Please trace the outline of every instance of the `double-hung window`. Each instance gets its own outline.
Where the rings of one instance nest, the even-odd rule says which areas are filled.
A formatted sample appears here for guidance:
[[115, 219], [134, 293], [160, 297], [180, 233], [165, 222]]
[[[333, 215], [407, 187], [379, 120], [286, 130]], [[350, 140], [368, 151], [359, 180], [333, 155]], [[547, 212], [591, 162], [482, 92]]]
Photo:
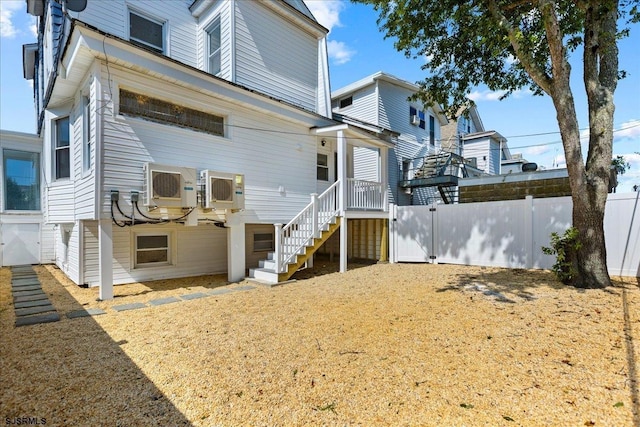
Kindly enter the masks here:
[[329, 174], [328, 155], [319, 153], [317, 155], [317, 180], [322, 181], [329, 181]]
[[213, 22], [208, 28], [206, 32], [207, 34], [207, 57], [208, 61], [207, 70], [210, 74], [216, 75], [220, 73], [221, 69], [221, 34], [220, 17], [216, 17]]
[[70, 124], [68, 116], [54, 121], [55, 134], [54, 149], [54, 163], [55, 179], [64, 179], [70, 177]]
[[164, 53], [165, 50], [164, 45], [164, 23], [139, 14], [129, 10], [129, 38], [131, 42], [139, 46], [153, 50], [160, 53]]
[[22, 151], [5, 149], [3, 152], [5, 210], [30, 210], [28, 211], [40, 210], [40, 175], [39, 153]]

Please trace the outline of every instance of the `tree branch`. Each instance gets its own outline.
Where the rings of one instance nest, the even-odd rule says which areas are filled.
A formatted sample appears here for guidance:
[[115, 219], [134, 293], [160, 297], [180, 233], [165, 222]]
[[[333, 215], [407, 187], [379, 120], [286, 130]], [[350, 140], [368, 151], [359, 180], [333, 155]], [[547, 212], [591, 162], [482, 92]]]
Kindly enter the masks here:
[[488, 3], [489, 10], [492, 16], [507, 33], [510, 42], [515, 52], [517, 58], [536, 84], [547, 94], [551, 94], [552, 85], [552, 81], [545, 71], [534, 65], [533, 58], [525, 52], [518, 40], [519, 29], [514, 28], [504, 15], [499, 9], [495, 0], [490, 0]]

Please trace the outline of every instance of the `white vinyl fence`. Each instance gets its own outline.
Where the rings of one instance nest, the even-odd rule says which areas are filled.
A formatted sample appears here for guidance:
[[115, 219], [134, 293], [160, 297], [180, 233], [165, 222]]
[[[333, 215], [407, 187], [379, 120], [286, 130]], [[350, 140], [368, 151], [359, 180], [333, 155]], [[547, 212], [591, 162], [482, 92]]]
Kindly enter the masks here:
[[[390, 210], [390, 262], [428, 262], [516, 268], [531, 268], [550, 269], [556, 257], [542, 254], [541, 246], [550, 246], [550, 234], [555, 231], [561, 234], [572, 224], [572, 202], [570, 197], [536, 199], [529, 197], [523, 200], [423, 206], [392, 206]], [[640, 193], [609, 194], [605, 215], [605, 234], [608, 267], [611, 276], [623, 276], [640, 277]]]

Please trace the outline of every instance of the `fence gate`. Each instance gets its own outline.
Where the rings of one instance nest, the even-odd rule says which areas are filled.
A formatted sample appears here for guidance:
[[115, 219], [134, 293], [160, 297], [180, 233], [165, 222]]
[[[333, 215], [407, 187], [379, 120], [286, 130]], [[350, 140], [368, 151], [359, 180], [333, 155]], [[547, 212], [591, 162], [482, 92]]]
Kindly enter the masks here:
[[396, 262], [431, 262], [434, 254], [434, 211], [432, 206], [397, 206], [396, 216], [394, 241], [397, 259], [396, 257]]

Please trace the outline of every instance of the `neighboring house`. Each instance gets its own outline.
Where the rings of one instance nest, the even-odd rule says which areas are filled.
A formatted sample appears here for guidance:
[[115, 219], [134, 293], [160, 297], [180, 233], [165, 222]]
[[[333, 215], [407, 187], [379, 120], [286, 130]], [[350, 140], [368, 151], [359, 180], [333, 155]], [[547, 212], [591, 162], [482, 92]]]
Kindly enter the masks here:
[[511, 159], [510, 151], [508, 147], [506, 138], [496, 131], [491, 130], [463, 135], [461, 139], [463, 146], [463, 157], [470, 165], [487, 175], [497, 175], [501, 174], [501, 166], [503, 161]]
[[[112, 284], [226, 272], [230, 281], [242, 280], [247, 273], [271, 283], [288, 278], [335, 231], [339, 230], [340, 270], [346, 270], [348, 256], [355, 244], [347, 245], [350, 221], [387, 221], [387, 150], [393, 145], [384, 126], [334, 120], [331, 115], [326, 32], [300, 0], [254, 1], [231, 0], [113, 1], [88, 0], [86, 9], [64, 11], [56, 0], [27, 0], [28, 12], [38, 17], [38, 44], [24, 46], [25, 77], [33, 80], [39, 132], [43, 140], [44, 223], [55, 226], [56, 263], [74, 283], [100, 287], [100, 299], [113, 298]], [[363, 159], [353, 153], [365, 148], [371, 154]], [[380, 232], [375, 238], [382, 247], [387, 236]], [[378, 174], [359, 175], [364, 169]]]
[[52, 225], [43, 225], [42, 214], [43, 209], [41, 192], [44, 181], [41, 166], [42, 142], [36, 135], [0, 130], [0, 174], [2, 181], [0, 188], [0, 266], [10, 266], [54, 262], [53, 234], [54, 230]]
[[485, 131], [484, 126], [480, 117], [478, 109], [474, 104], [459, 108], [455, 118], [449, 118], [449, 122], [441, 128], [442, 149], [459, 155], [463, 155], [463, 148], [462, 137], [469, 134]]
[[[415, 170], [421, 166], [425, 157], [439, 153], [442, 149], [441, 127], [448, 123], [444, 113], [438, 106], [428, 107], [417, 101], [408, 99], [418, 91], [419, 86], [384, 72], [377, 72], [331, 93], [333, 111], [341, 116], [359, 120], [389, 129], [400, 134], [394, 139], [395, 147], [389, 154], [389, 182], [390, 198], [396, 205], [423, 204], [433, 202], [437, 197], [437, 191], [433, 187], [401, 188], [398, 184], [403, 180], [409, 179]], [[376, 179], [376, 174], [368, 170], [355, 170], [356, 177], [361, 176], [366, 179]], [[364, 158], [372, 155], [365, 149], [360, 149], [353, 156]]]

